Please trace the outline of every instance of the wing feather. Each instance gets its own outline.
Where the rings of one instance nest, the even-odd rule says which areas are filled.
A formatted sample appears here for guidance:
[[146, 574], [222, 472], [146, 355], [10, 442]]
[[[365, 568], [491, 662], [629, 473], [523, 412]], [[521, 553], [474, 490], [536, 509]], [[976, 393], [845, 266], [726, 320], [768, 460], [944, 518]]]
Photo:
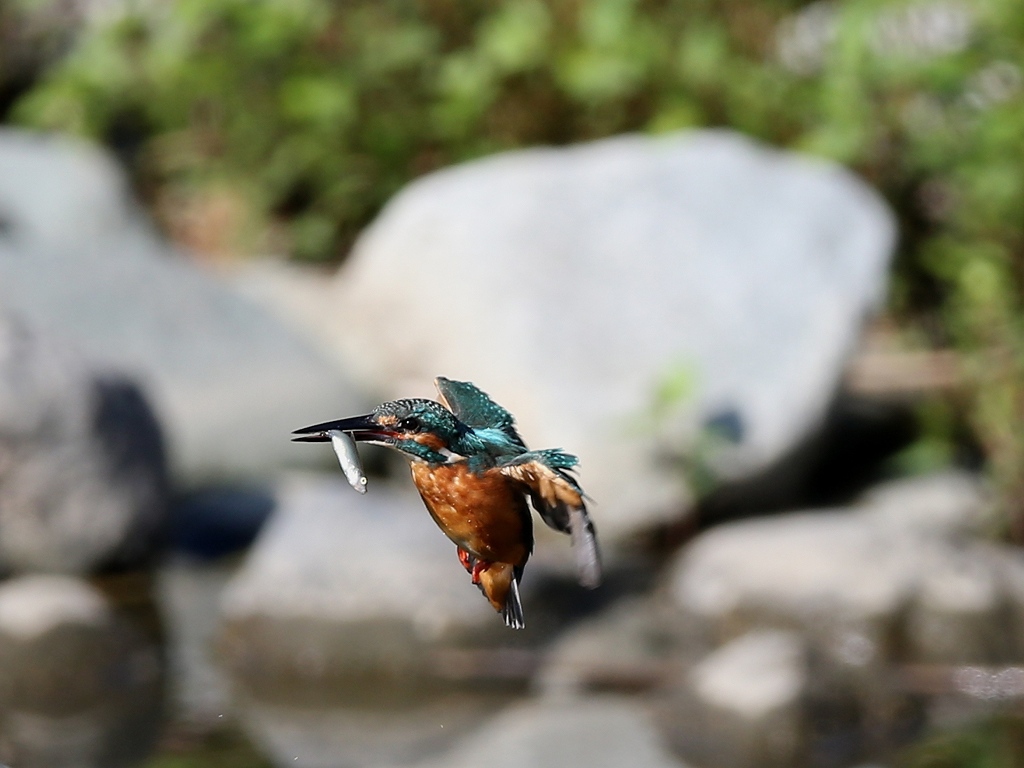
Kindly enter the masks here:
[[522, 485], [528, 494], [535, 509], [548, 526], [571, 536], [576, 559], [579, 581], [584, 587], [593, 588], [601, 582], [601, 564], [595, 529], [586, 507], [583, 492], [565, 468], [552, 467], [528, 453], [499, 469], [503, 474]]
[[435, 382], [440, 401], [461, 421], [476, 431], [493, 429], [499, 432], [516, 447], [525, 451], [525, 444], [515, 427], [515, 420], [511, 413], [491, 399], [487, 394], [470, 382], [451, 380], [444, 377], [436, 377]]

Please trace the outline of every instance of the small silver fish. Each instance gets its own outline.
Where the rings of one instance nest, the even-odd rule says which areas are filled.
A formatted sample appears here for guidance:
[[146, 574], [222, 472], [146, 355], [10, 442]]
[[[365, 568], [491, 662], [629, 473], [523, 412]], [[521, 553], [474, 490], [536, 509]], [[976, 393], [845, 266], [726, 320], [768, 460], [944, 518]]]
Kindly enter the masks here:
[[366, 494], [367, 479], [363, 472], [360, 459], [355, 442], [349, 433], [337, 430], [331, 430], [327, 432], [331, 439], [332, 446], [339, 460], [340, 464], [349, 483], [357, 492]]

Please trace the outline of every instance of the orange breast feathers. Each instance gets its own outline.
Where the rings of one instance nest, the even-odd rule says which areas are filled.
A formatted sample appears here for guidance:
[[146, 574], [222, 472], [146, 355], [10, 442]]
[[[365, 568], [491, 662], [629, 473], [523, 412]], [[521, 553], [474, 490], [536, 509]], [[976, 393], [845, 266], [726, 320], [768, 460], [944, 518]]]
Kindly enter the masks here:
[[530, 554], [532, 534], [525, 497], [509, 480], [496, 469], [490, 469], [479, 475], [472, 473], [465, 462], [434, 466], [419, 462], [412, 462], [412, 471], [414, 482], [431, 516], [449, 539], [481, 560], [519, 565], [525, 563]]

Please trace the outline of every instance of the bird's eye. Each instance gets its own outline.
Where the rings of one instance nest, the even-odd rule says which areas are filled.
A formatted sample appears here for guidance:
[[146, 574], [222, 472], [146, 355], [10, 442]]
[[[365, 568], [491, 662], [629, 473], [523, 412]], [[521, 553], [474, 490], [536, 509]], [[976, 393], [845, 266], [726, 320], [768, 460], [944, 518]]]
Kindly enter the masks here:
[[415, 432], [419, 431], [421, 424], [418, 418], [414, 417], [405, 417], [399, 423], [399, 427], [404, 431]]

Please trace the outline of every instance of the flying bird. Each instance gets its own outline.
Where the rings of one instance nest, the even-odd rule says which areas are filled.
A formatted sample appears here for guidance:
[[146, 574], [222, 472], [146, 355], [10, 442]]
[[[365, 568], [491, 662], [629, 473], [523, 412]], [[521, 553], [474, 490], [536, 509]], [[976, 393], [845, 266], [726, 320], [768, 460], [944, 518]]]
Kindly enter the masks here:
[[435, 380], [440, 402], [424, 399], [401, 399], [383, 403], [368, 414], [309, 426], [295, 431], [295, 442], [332, 442], [349, 482], [358, 491], [365, 492], [365, 482], [354, 441], [386, 446], [398, 450], [411, 460], [412, 478], [432, 519], [456, 546], [460, 562], [494, 608], [501, 613], [508, 627], [522, 629], [524, 620], [519, 584], [534, 544], [532, 519], [527, 499], [549, 527], [571, 536], [576, 558], [579, 582], [590, 589], [600, 585], [601, 565], [594, 527], [586, 508], [585, 495], [573, 474], [578, 458], [560, 449], [529, 450], [516, 428], [513, 416], [473, 384], [439, 377]]

